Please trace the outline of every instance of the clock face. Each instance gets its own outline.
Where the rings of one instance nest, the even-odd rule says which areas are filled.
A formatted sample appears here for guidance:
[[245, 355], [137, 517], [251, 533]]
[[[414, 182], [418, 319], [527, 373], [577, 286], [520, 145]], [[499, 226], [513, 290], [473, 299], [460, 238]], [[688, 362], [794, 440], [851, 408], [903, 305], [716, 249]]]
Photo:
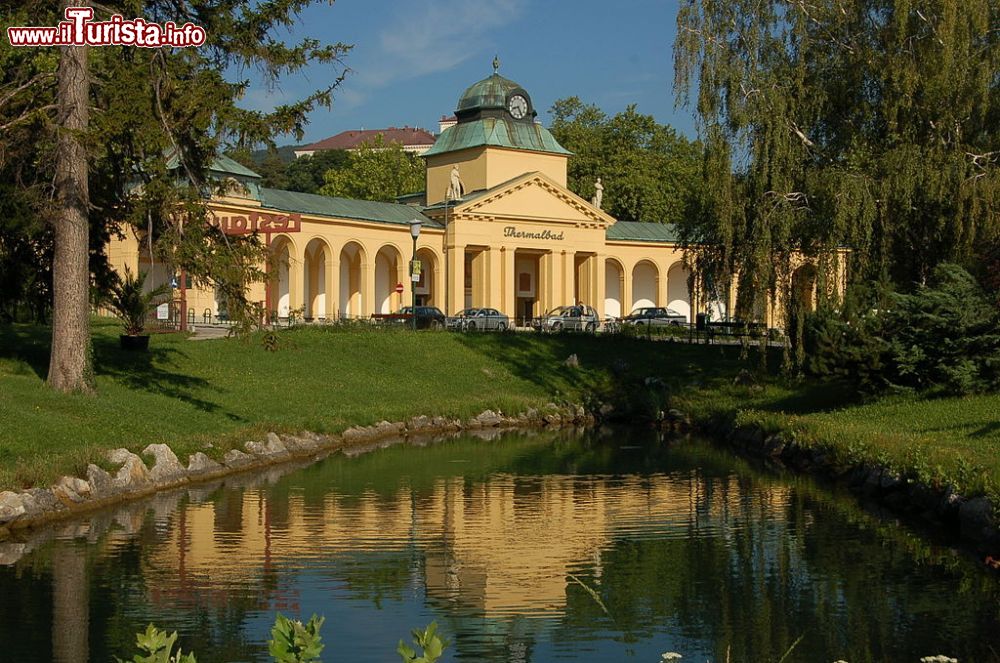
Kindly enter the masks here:
[[511, 115], [516, 119], [522, 119], [528, 114], [528, 103], [525, 97], [519, 94], [516, 94], [511, 97], [508, 103], [508, 109]]

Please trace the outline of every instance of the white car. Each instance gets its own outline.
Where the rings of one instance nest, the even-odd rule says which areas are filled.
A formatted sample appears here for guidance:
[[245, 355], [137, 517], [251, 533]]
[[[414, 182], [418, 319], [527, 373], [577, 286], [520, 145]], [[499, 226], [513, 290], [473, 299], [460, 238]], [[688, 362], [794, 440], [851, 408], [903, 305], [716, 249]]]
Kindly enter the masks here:
[[592, 307], [583, 305], [574, 305], [572, 306], [561, 306], [546, 313], [535, 325], [537, 330], [545, 332], [580, 331], [588, 333], [595, 333], [600, 323], [597, 313]]
[[657, 307], [644, 307], [634, 310], [629, 316], [623, 317], [620, 323], [644, 328], [647, 326], [652, 328], [659, 327], [680, 327], [689, 325], [687, 317], [669, 308]]
[[492, 308], [469, 308], [461, 311], [454, 316], [449, 318], [447, 323], [448, 329], [464, 331], [505, 331], [510, 328], [510, 320], [508, 316]]

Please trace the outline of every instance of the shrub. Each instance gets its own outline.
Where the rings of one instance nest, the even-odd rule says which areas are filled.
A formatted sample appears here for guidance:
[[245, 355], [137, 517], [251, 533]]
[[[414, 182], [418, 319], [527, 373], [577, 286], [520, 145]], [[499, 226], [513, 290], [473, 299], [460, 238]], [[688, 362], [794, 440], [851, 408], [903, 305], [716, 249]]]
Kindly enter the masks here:
[[122, 322], [125, 334], [131, 336], [140, 335], [144, 330], [147, 314], [156, 307], [156, 301], [165, 298], [170, 292], [170, 287], [163, 285], [145, 292], [145, 281], [147, 276], [146, 272], [140, 272], [137, 278], [133, 276], [127, 267], [124, 271], [124, 278], [116, 278], [112, 284], [110, 293], [106, 298], [104, 303], [110, 308], [116, 317]]
[[942, 389], [957, 395], [1000, 389], [1000, 316], [990, 300], [971, 275], [958, 265], [943, 263], [936, 268], [928, 284], [919, 286], [912, 294], [894, 292], [888, 295], [889, 308], [852, 316], [820, 312], [811, 316], [807, 326], [808, 367], [815, 375], [849, 377], [865, 391], [876, 392], [894, 388], [920, 390]]

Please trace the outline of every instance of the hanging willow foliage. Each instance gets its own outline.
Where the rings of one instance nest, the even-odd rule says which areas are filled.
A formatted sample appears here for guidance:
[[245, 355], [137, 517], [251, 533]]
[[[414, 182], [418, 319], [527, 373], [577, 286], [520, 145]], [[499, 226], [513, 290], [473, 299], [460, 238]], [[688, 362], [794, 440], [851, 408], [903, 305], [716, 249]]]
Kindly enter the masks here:
[[681, 224], [684, 241], [714, 283], [738, 279], [737, 315], [757, 315], [791, 285], [788, 272], [799, 252], [817, 262], [820, 304], [837, 267], [836, 248], [849, 247], [851, 282], [889, 282], [905, 289], [924, 282], [937, 263], [947, 261], [973, 265], [980, 247], [996, 242], [1000, 230], [1000, 5], [996, 0], [682, 0], [675, 46], [675, 86], [682, 104], [695, 107], [705, 146], [702, 212]]

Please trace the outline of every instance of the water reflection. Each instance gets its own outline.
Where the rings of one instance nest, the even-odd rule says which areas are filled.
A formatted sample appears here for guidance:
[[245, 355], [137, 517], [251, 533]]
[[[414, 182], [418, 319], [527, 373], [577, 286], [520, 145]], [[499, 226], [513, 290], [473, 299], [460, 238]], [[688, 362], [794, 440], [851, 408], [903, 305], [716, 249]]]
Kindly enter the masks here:
[[[274, 612], [327, 615], [328, 660], [393, 661], [394, 643], [413, 627], [437, 619], [453, 642], [448, 661], [657, 660], [662, 650], [682, 651], [688, 660], [776, 661], [799, 636], [804, 636], [787, 661], [892, 661], [945, 651], [966, 660], [992, 660], [999, 648], [996, 579], [806, 482], [775, 479], [702, 442], [665, 443], [640, 432], [609, 435], [513, 434], [492, 441], [457, 439], [417, 448], [398, 445], [353, 458], [333, 456], [322, 463], [165, 495], [19, 542], [0, 544], [0, 591], [13, 599], [0, 602], [0, 637], [15, 644], [0, 651], [0, 660], [96, 661], [127, 654], [137, 631], [150, 621], [181, 632], [184, 648], [195, 648], [204, 661], [266, 660], [266, 640]], [[11, 625], [26, 620], [34, 627], [26, 632]]]

